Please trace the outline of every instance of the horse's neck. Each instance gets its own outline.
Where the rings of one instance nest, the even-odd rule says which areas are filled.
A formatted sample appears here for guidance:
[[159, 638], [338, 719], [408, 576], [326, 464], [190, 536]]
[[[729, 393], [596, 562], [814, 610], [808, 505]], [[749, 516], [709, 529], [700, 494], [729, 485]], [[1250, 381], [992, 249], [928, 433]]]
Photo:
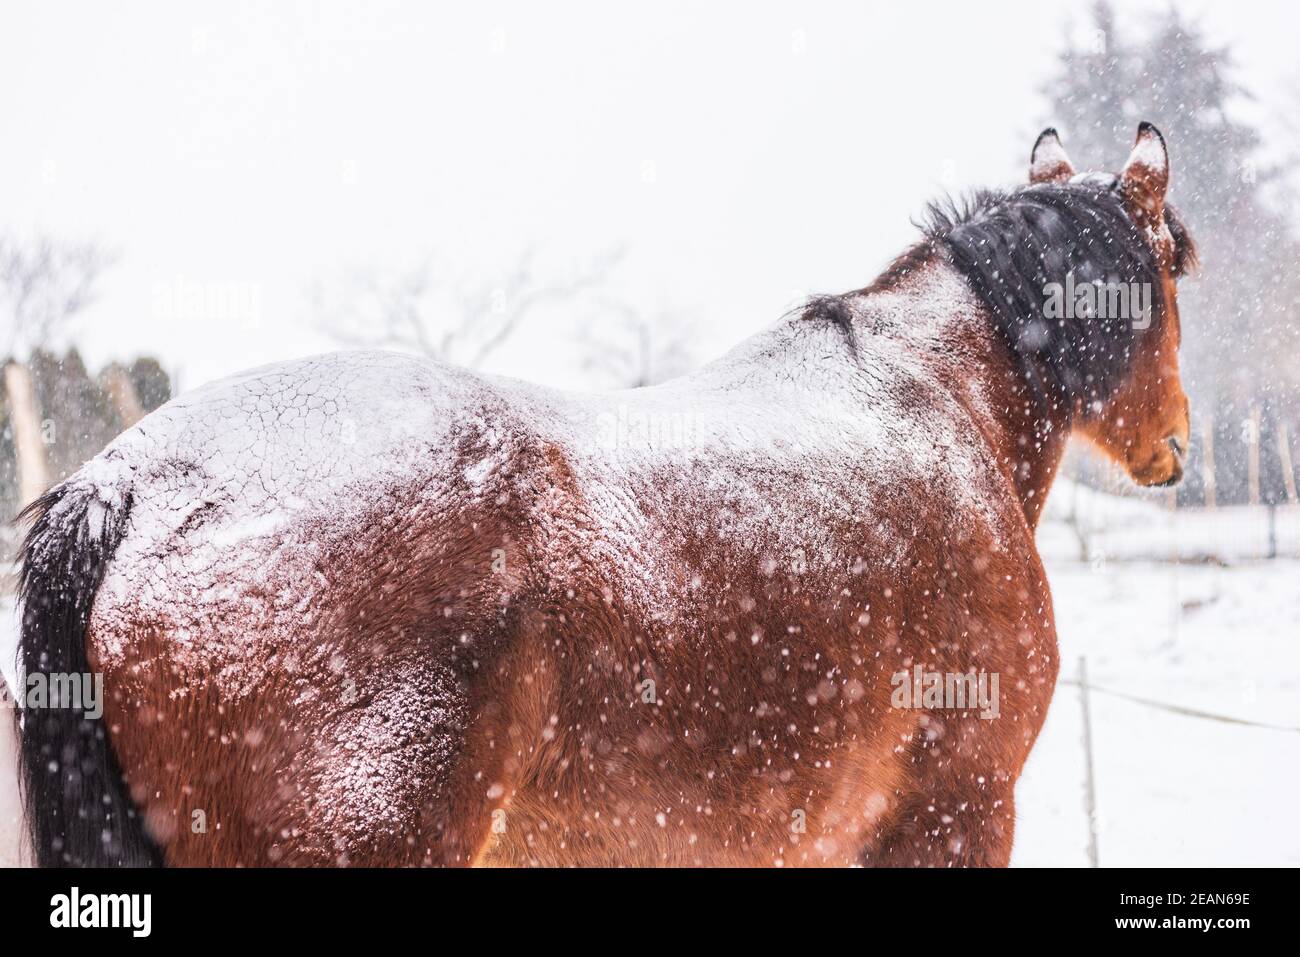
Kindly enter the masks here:
[[1051, 422], [1046, 424], [1036, 415], [1021, 409], [1009, 408], [1003, 410], [999, 418], [998, 429], [1004, 454], [1003, 468], [1010, 474], [1030, 528], [1035, 530], [1066, 448], [1069, 432], [1064, 422]]
[[894, 333], [913, 345], [937, 377], [963, 401], [1014, 488], [1030, 529], [1036, 528], [1069, 438], [1068, 418], [1064, 415], [1043, 417], [1040, 407], [1025, 404], [1029, 386], [1004, 339], [998, 335], [968, 283], [950, 266], [933, 261], [884, 295], [906, 300], [905, 305], [892, 304], [889, 312], [905, 317]]
[[[911, 275], [879, 290], [869, 290], [850, 298], [856, 353], [845, 341], [830, 349], [826, 337], [843, 338], [843, 331], [823, 326], [817, 335], [807, 319], [793, 318], [746, 344], [722, 364], [730, 372], [761, 366], [785, 366], [776, 372], [785, 376], [791, 366], [804, 367], [800, 379], [806, 381], [810, 369], [821, 370], [816, 379], [835, 389], [859, 379], [852, 370], [880, 358], [886, 366], [901, 363], [914, 368], [937, 389], [949, 392], [961, 403], [997, 458], [998, 466], [1012, 484], [1031, 529], [1036, 527], [1065, 449], [1069, 426], [1065, 418], [1045, 422], [1014, 395], [1024, 380], [1004, 341], [995, 332], [969, 285], [951, 266], [932, 261]], [[844, 366], [843, 375], [836, 375], [835, 362]]]

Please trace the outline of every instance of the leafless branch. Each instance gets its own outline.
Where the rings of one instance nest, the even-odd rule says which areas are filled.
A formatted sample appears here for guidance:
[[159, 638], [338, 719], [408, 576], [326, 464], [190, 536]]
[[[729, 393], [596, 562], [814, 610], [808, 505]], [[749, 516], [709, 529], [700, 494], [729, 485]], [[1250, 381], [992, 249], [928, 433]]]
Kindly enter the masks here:
[[601, 303], [600, 321], [589, 323], [584, 336], [584, 368], [594, 371], [610, 381], [616, 387], [634, 388], [658, 383], [687, 371], [693, 363], [686, 320], [680, 314], [662, 312], [650, 317], [626, 302], [604, 299]]
[[8, 352], [13, 353], [45, 346], [62, 331], [68, 320], [92, 302], [102, 273], [117, 257], [94, 242], [60, 242], [44, 234], [27, 241], [0, 235], [0, 306], [10, 325]]
[[[573, 301], [599, 288], [624, 255], [622, 247], [607, 251], [581, 270], [561, 281], [542, 277], [536, 265], [536, 249], [523, 251], [507, 275], [496, 279], [440, 278], [432, 259], [394, 277], [370, 273], [357, 276], [343, 292], [344, 304], [331, 306], [319, 285], [313, 297], [318, 310], [318, 326], [333, 339], [348, 346], [399, 348], [446, 360], [455, 358], [471, 368], [481, 367], [539, 307]], [[449, 305], [453, 317], [441, 321], [435, 316], [439, 302]]]

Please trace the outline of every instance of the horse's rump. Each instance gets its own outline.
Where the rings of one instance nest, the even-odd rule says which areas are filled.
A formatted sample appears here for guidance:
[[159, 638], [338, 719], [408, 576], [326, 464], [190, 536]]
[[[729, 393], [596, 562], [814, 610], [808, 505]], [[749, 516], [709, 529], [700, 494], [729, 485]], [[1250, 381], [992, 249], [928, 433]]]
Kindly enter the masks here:
[[147, 811], [149, 828], [174, 861], [193, 863], [419, 862], [446, 822], [437, 812], [466, 726], [477, 661], [508, 635], [524, 565], [514, 534], [521, 506], [480, 463], [521, 459], [520, 434], [483, 425], [488, 418], [501, 426], [509, 412], [489, 406], [492, 395], [442, 368], [394, 356], [353, 356], [314, 377], [310, 361], [215, 386], [148, 419], [113, 445], [80, 480], [133, 499], [130, 520], [95, 602], [89, 630], [90, 659], [106, 675], [107, 717], [130, 785]]

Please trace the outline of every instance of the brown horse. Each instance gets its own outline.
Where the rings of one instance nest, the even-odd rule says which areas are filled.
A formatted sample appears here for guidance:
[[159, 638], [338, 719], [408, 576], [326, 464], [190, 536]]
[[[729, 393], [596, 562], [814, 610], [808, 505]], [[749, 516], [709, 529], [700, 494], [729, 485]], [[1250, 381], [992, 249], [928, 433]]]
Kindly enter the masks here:
[[[1145, 485], [1176, 482], [1188, 439], [1188, 406], [1179, 382], [1174, 279], [1193, 261], [1190, 240], [1165, 200], [1169, 165], [1162, 135], [1145, 123], [1121, 175], [1075, 175], [1053, 130], [1035, 144], [1028, 187], [975, 196], [963, 210], [933, 208], [924, 239], [867, 289], [817, 300], [699, 372], [657, 388], [577, 396], [389, 353], [335, 354], [267, 367], [202, 389], [158, 409], [38, 503], [25, 554], [22, 653], [27, 675], [102, 670], [107, 696], [102, 723], [70, 708], [26, 709], [22, 732], [27, 808], [36, 853], [42, 864], [1006, 865], [1012, 849], [1015, 783], [1046, 714], [1059, 668], [1051, 602], [1033, 533], [1068, 435], [1086, 435]], [[1151, 307], [1130, 317], [1110, 315], [1105, 290], [1144, 288]], [[1089, 307], [1052, 306], [1053, 289], [1097, 289]]]

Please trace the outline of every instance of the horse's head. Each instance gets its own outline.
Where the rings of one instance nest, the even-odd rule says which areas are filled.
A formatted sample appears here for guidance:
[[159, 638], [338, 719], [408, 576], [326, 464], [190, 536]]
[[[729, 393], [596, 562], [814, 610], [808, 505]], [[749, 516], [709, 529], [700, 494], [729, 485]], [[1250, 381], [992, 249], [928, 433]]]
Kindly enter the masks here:
[[1178, 353], [1181, 335], [1175, 281], [1195, 263], [1194, 247], [1175, 212], [1164, 203], [1170, 176], [1168, 155], [1163, 135], [1149, 122], [1139, 125], [1136, 143], [1122, 171], [1116, 176], [1094, 173], [1076, 174], [1054, 129], [1043, 131], [1033, 149], [1030, 167], [1030, 183], [1093, 181], [1107, 184], [1120, 195], [1123, 207], [1154, 256], [1159, 288], [1147, 290], [1148, 316], [1135, 326], [1136, 332], [1123, 348], [1129, 349], [1127, 377], [1109, 395], [1080, 402], [1074, 416], [1077, 431], [1121, 464], [1135, 482], [1144, 485], [1172, 485], [1181, 479], [1189, 440], [1189, 405], [1180, 380]]

